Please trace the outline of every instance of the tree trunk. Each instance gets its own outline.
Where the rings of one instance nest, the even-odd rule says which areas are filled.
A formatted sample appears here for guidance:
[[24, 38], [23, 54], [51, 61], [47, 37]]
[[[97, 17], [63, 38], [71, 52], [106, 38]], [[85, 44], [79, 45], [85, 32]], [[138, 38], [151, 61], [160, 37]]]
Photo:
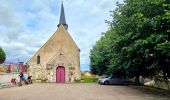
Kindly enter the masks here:
[[157, 76], [153, 76], [155, 77], [153, 78], [155, 82], [155, 86], [159, 88], [158, 76], [157, 78]]
[[139, 76], [136, 76], [135, 79], [135, 83], [136, 85], [140, 85]]
[[167, 89], [170, 90], [169, 83], [168, 79], [167, 81], [166, 79], [165, 82], [167, 85]]
[[167, 89], [169, 90], [169, 82], [168, 78], [167, 73], [163, 73], [164, 77], [164, 81], [167, 85]]
[[139, 80], [141, 85], [144, 85], [144, 80], [143, 76], [140, 76]]

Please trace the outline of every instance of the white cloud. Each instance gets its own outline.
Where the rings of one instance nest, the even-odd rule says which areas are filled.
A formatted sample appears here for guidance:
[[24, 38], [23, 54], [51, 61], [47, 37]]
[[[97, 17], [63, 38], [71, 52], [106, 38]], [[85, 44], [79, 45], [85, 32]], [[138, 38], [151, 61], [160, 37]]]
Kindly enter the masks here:
[[[0, 0], [0, 35], [1, 39], [0, 40], [0, 45], [5, 49], [7, 56], [7, 60], [10, 62], [19, 60], [27, 62], [33, 54], [47, 41], [52, 34], [56, 31], [59, 18], [60, 10], [61, 0], [21, 0]], [[113, 0], [73, 0], [64, 0], [66, 19], [69, 26], [69, 32], [81, 50], [81, 60], [82, 70], [88, 69], [89, 62], [90, 62], [89, 58], [89, 54], [90, 50], [95, 43], [100, 37], [102, 32], [107, 30], [106, 23], [105, 25], [104, 20], [109, 19], [109, 10], [113, 10], [115, 8]]]
[[[2, 38], [0, 41], [0, 46], [1, 46], [5, 49], [7, 56], [7, 60], [11, 60], [11, 59], [15, 62], [18, 58], [22, 59], [26, 62], [29, 58], [24, 59], [26, 58], [24, 57], [29, 55], [29, 56], [33, 55], [37, 49], [50, 37], [49, 34], [50, 34], [55, 30], [53, 30], [48, 27], [55, 27], [53, 22], [56, 22], [53, 20], [56, 20], [53, 13], [48, 9], [51, 9], [47, 6], [46, 5], [47, 3], [42, 4], [40, 1], [34, 2], [35, 3], [32, 2], [33, 5], [29, 6], [24, 6], [24, 5], [29, 2], [22, 2], [23, 5], [20, 6], [24, 9], [20, 10], [22, 8], [14, 8], [17, 6], [11, 6], [11, 3], [7, 1], [6, 2], [0, 3], [0, 8], [1, 6], [0, 13], [0, 34]], [[35, 26], [29, 26], [28, 23], [30, 20], [34, 20], [30, 23]], [[39, 8], [43, 8], [42, 10], [38, 10]], [[34, 30], [31, 29], [33, 28]]]
[[95, 4], [90, 12], [91, 14], [98, 13], [104, 10], [107, 9], [107, 10], [114, 10], [112, 9], [108, 9], [106, 8], [110, 8], [111, 6], [115, 8], [117, 6], [112, 6], [116, 4], [116, 2], [118, 2], [122, 3], [124, 1], [122, 0], [101, 0], [96, 4]]

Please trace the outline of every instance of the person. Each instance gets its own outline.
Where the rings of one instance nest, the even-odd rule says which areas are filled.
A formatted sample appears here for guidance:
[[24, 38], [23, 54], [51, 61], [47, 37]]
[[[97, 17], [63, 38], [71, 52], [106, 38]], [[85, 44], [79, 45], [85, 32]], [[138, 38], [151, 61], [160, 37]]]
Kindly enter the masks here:
[[22, 86], [22, 80], [23, 74], [24, 73], [20, 72], [19, 77], [20, 77], [19, 86]]
[[29, 83], [27, 82], [23, 73], [24, 72], [20, 72], [20, 76], [19, 74], [20, 80], [19, 85], [22, 86], [22, 81], [24, 81], [26, 85], [27, 84]]
[[32, 80], [31, 77], [33, 76], [28, 76], [27, 80], [28, 82], [28, 84], [32, 84]]

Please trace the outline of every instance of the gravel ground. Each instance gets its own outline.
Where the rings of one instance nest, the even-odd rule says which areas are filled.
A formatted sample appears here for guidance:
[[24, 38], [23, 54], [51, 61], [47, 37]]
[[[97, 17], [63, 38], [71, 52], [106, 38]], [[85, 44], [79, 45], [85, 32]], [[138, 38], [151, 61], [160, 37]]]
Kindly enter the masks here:
[[81, 83], [69, 84], [65, 84], [45, 83], [34, 83], [36, 84], [26, 85], [25, 85], [21, 87], [16, 87], [0, 89], [0, 100], [170, 100], [167, 96], [160, 95], [160, 93], [148, 92], [141, 91], [141, 89], [132, 88], [131, 86], [120, 86], [116, 85], [108, 86], [100, 85], [92, 83]]

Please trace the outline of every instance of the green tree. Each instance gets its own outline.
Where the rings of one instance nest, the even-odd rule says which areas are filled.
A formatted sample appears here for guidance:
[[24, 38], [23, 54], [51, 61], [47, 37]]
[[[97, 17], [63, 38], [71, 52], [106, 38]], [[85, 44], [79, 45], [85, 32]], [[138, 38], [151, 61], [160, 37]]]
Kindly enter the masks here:
[[6, 58], [6, 55], [2, 48], [0, 46], [0, 64], [4, 62]]
[[106, 44], [109, 42], [108, 38], [105, 37], [107, 36], [102, 36], [100, 40], [96, 42], [96, 44], [93, 48], [90, 53], [91, 65], [91, 73], [94, 74], [102, 75], [103, 74], [108, 74], [109, 72], [107, 71], [108, 61], [110, 57], [109, 56], [109, 50], [110, 50], [108, 45]]
[[[128, 75], [137, 77], [137, 79], [140, 75], [145, 76], [152, 76], [156, 74], [156, 72], [162, 71], [166, 74], [168, 74], [167, 67], [169, 65], [165, 65], [165, 63], [169, 63], [169, 42], [169, 32], [167, 31], [169, 28], [170, 22], [169, 24], [168, 19], [164, 18], [164, 17], [166, 13], [165, 11], [169, 10], [169, 8], [164, 6], [164, 4], [169, 4], [170, 0], [126, 0], [124, 4], [122, 5], [118, 5], [119, 7], [115, 12], [114, 10], [113, 17], [114, 18], [113, 23], [112, 23], [118, 35], [117, 44], [114, 48], [116, 48], [115, 50], [118, 55], [119, 53], [119, 60], [121, 60], [122, 61], [118, 64], [124, 68], [128, 74]], [[161, 50], [157, 49], [160, 47]]]
[[[101, 65], [105, 68], [103, 71], [107, 71], [119, 75], [127, 75], [130, 77], [137, 77], [137, 81], [140, 76], [155, 76], [158, 72], [163, 72], [165, 77], [170, 76], [170, 33], [170, 0], [125, 0], [123, 4], [119, 4], [116, 10], [112, 12], [113, 21], [106, 21], [110, 26], [109, 30], [102, 37], [96, 44], [93, 48], [91, 52], [91, 67], [95, 69], [97, 74], [98, 69], [102, 69], [100, 65]], [[102, 75], [102, 70], [101, 72]]]

